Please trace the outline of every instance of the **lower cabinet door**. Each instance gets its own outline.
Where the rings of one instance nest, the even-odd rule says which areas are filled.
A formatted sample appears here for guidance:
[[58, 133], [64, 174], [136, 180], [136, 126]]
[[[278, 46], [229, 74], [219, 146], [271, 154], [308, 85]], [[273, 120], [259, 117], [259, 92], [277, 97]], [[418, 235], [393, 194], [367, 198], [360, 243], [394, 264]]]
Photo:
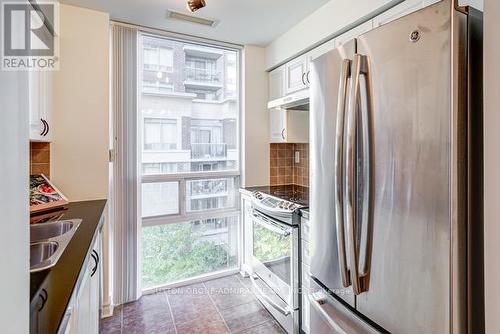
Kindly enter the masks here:
[[90, 324], [91, 304], [91, 273], [93, 264], [91, 260], [87, 267], [84, 278], [80, 287], [80, 288], [73, 312], [75, 312], [75, 323], [74, 330], [69, 331], [72, 334], [85, 334], [89, 333]]
[[308, 298], [307, 293], [310, 290], [304, 286], [302, 286], [302, 300], [301, 319], [302, 325], [301, 325], [303, 333], [309, 334], [310, 332], [310, 306]]

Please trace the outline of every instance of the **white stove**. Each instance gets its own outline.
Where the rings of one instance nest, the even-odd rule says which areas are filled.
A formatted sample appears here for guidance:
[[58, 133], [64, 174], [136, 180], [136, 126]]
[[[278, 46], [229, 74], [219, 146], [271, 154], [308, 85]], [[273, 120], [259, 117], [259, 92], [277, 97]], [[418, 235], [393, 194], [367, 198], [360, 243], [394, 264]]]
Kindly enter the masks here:
[[304, 207], [304, 206], [294, 202], [277, 197], [258, 191], [254, 191], [252, 194], [252, 207], [256, 210], [278, 220], [290, 225], [292, 224], [292, 217], [294, 212], [299, 209]]

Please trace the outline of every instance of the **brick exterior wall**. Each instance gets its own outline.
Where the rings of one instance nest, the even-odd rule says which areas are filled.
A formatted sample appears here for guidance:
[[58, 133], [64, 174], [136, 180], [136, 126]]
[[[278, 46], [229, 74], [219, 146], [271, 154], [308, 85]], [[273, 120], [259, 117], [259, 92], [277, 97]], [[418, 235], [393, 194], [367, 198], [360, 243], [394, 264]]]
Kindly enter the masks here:
[[191, 118], [189, 117], [182, 117], [182, 130], [181, 128], [182, 134], [182, 150], [190, 150], [191, 148]]

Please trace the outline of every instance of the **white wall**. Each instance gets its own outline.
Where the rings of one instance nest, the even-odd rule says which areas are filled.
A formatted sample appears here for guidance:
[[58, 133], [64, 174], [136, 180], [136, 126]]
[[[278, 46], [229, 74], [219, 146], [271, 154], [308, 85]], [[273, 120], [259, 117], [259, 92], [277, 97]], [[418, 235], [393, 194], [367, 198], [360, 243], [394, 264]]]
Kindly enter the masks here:
[[484, 131], [485, 135], [484, 150], [485, 157], [484, 178], [484, 211], [485, 217], [484, 221], [485, 245], [485, 302], [486, 334], [493, 334], [500, 333], [500, 294], [498, 286], [500, 279], [500, 244], [499, 240], [500, 234], [500, 151], [499, 147], [500, 139], [500, 96], [499, 92], [500, 74], [500, 46], [499, 42], [500, 30], [500, 0], [485, 0], [485, 31], [484, 48], [485, 88]]
[[28, 117], [28, 79], [27, 72], [0, 72], [0, 172], [4, 194], [0, 203], [0, 244], [2, 248], [0, 255], [0, 266], [1, 270], [0, 281], [1, 292], [0, 307], [0, 333], [24, 334], [29, 331], [29, 233], [29, 209], [28, 188], [29, 173], [28, 162], [29, 158], [28, 145], [29, 122]]
[[51, 179], [71, 201], [107, 198], [108, 191], [109, 97], [109, 14], [67, 5], [60, 5], [60, 70], [54, 74], [53, 142], [51, 146]]
[[[324, 41], [333, 34], [360, 19], [385, 6], [390, 6], [394, 0], [331, 0], [279, 37], [266, 47], [266, 68], [269, 69], [305, 50], [316, 43]], [[459, 0], [460, 5], [472, 5], [482, 10], [483, 6], [483, 0]], [[426, 3], [431, 3], [436, 0], [426, 0]]]
[[242, 128], [243, 151], [242, 158], [242, 171], [243, 175], [242, 186], [248, 186], [269, 185], [269, 115], [267, 107], [268, 97], [268, 75], [266, 71], [265, 54], [265, 49], [260, 47], [252, 46], [245, 46], [243, 53], [242, 84], [243, 97], [242, 102], [243, 107]]
[[342, 0], [331, 0], [321, 7], [271, 43], [266, 49], [266, 68], [272, 67], [306, 49], [310, 46], [329, 37], [330, 35], [381, 7], [391, 2], [391, 0], [366, 0], [362, 1]]

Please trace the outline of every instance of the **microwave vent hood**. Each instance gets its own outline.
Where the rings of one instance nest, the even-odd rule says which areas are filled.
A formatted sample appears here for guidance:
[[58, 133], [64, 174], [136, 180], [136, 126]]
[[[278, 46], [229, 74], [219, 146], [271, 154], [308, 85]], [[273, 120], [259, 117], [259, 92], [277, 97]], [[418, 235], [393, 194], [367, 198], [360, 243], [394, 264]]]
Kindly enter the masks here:
[[305, 110], [309, 110], [309, 90], [304, 88], [303, 90], [293, 93], [278, 99], [273, 100], [268, 103], [268, 109], [273, 109], [277, 108], [282, 109]]

